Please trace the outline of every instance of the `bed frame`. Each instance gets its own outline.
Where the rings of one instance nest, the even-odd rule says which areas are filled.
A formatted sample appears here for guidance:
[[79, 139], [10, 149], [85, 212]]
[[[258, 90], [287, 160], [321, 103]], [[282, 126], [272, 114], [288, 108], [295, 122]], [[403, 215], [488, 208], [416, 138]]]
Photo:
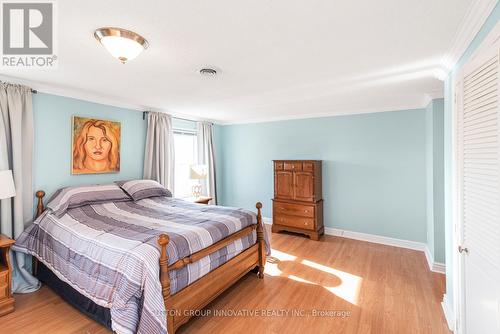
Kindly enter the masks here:
[[[238, 232], [233, 234], [206, 248], [179, 260], [168, 266], [168, 258], [167, 247], [170, 237], [166, 234], [160, 234], [157, 241], [160, 248], [160, 279], [166, 312], [168, 334], [174, 334], [179, 327], [185, 323], [218, 296], [254, 268], [258, 269], [257, 275], [259, 279], [264, 279], [264, 269], [266, 261], [266, 252], [264, 238], [264, 227], [261, 212], [262, 204], [257, 201], [257, 225], [249, 226]], [[170, 284], [169, 271], [181, 268], [215, 252], [238, 239], [250, 234], [257, 229], [257, 243], [247, 249], [227, 262], [173, 295], [170, 294]], [[43, 202], [45, 191], [37, 191], [36, 196], [38, 200], [36, 217], [43, 213], [45, 209]], [[37, 273], [38, 260], [33, 256], [33, 273]]]

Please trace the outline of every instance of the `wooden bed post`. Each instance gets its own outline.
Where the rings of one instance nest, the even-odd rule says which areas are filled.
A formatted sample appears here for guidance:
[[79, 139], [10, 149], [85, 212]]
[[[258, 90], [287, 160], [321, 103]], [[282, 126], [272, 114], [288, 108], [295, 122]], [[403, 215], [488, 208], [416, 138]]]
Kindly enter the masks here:
[[160, 265], [160, 281], [162, 288], [162, 292], [165, 306], [167, 323], [167, 331], [172, 334], [175, 333], [174, 328], [174, 322], [173, 324], [174, 316], [169, 313], [175, 311], [171, 309], [170, 290], [170, 282], [168, 266], [168, 259], [167, 246], [169, 242], [169, 236], [165, 234], [161, 234], [158, 238], [158, 242], [161, 250], [159, 263]]
[[257, 213], [257, 237], [259, 256], [259, 263], [258, 278], [263, 279], [264, 277], [264, 272], [266, 260], [266, 253], [264, 237], [264, 229], [261, 211], [262, 205], [261, 201], [256, 203]]
[[38, 191], [35, 194], [38, 200], [37, 205], [36, 219], [37, 218], [45, 211], [43, 210], [45, 210], [43, 202], [43, 197], [45, 196], [45, 192], [40, 190]]
[[[37, 209], [35, 219], [39, 217], [45, 210], [45, 208], [43, 202], [43, 197], [45, 196], [45, 192], [40, 190], [35, 193], [35, 195], [37, 198]], [[34, 256], [32, 256], [32, 272], [34, 276], [36, 276], [38, 271], [38, 259]]]

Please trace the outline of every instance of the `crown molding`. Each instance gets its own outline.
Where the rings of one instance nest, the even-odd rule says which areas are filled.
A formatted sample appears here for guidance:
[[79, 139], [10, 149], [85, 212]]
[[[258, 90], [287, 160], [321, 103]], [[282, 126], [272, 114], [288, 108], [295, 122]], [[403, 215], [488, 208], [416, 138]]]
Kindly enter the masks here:
[[427, 107], [432, 100], [444, 98], [444, 90], [439, 90], [441, 91], [434, 91], [426, 94], [425, 93], [422, 101], [422, 105], [425, 107]]
[[136, 110], [140, 111], [151, 110], [148, 106], [130, 103], [128, 103], [122, 99], [114, 97], [87, 91], [81, 89], [62, 86], [31, 80], [22, 79], [17, 77], [0, 74], [0, 80], [8, 82], [27, 86], [39, 92], [54, 95], [72, 98], [116, 107]]
[[451, 71], [455, 65], [460, 59], [491, 13], [499, 0], [477, 0], [471, 2], [462, 20], [448, 51], [441, 60], [441, 64], [447, 71]]
[[220, 125], [248, 124], [293, 120], [328, 117], [363, 114], [381, 112], [422, 109], [426, 107], [431, 100], [438, 98], [442, 98], [442, 92], [431, 92], [423, 96], [421, 102], [417, 103], [408, 103], [392, 104], [370, 108], [348, 109], [318, 113], [302, 114], [239, 120], [235, 121], [229, 121], [201, 118], [186, 114], [178, 113], [168, 110], [164, 110], [144, 105], [129, 103], [119, 98], [105, 95], [83, 90], [76, 88], [60, 86], [31, 80], [21, 79], [16, 77], [0, 74], [0, 80], [13, 83], [25, 85], [39, 92], [54, 95], [77, 99], [79, 100], [122, 108], [134, 110], [141, 112], [148, 111], [164, 112], [170, 115], [174, 118], [180, 118], [195, 121], [205, 121]]
[[267, 117], [250, 119], [246, 119], [234, 121], [216, 121], [215, 123], [219, 125], [228, 125], [247, 124], [262, 123], [284, 121], [329, 117], [354, 115], [383, 112], [392, 112], [406, 110], [416, 110], [425, 108], [428, 103], [424, 104], [425, 101], [422, 97], [422, 102], [409, 104], [397, 104], [380, 107], [353, 109], [344, 109], [341, 111], [333, 111], [321, 113], [300, 114], [294, 115], [288, 115], [272, 117]]
[[180, 113], [173, 112], [169, 110], [165, 110], [145, 105], [129, 103], [120, 98], [97, 93], [76, 88], [61, 86], [37, 81], [22, 79], [16, 77], [0, 74], [0, 81], [10, 82], [11, 83], [24, 85], [30, 87], [38, 92], [81, 100], [93, 103], [101, 104], [121, 108], [135, 110], [140, 112], [147, 111], [161, 112], [169, 114], [174, 118], [180, 118], [188, 120], [214, 122], [212, 119], [206, 119]]

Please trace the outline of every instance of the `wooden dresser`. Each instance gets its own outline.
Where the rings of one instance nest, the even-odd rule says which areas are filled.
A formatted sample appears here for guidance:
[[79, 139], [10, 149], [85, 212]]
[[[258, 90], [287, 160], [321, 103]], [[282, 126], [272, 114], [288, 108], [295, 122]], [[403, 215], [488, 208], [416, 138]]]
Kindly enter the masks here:
[[12, 267], [10, 261], [9, 254], [10, 248], [15, 241], [5, 236], [0, 234], [0, 316], [14, 311], [14, 299], [11, 292], [12, 286]]
[[272, 232], [287, 231], [296, 232], [308, 235], [311, 239], [316, 240], [324, 233], [323, 218], [322, 179], [322, 162], [319, 160], [274, 160], [274, 188], [273, 211], [273, 219]]

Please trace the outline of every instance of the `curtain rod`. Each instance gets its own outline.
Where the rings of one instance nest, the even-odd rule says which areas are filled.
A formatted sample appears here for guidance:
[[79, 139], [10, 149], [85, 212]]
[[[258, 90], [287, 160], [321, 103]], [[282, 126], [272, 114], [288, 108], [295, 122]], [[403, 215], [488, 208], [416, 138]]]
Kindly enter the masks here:
[[[179, 119], [179, 120], [183, 120], [193, 122], [198, 122], [198, 121], [190, 119], [178, 117], [172, 116], [172, 118]], [[143, 120], [145, 120], [145, 117], [148, 112], [149, 114], [149, 111], [143, 111]]]
[[[0, 80], [0, 83], [2, 83], [14, 85], [24, 86], [27, 87], [24, 85], [16, 83], [12, 83], [7, 81]], [[38, 91], [29, 87], [26, 88], [29, 88], [32, 94], [37, 94], [38, 92]]]

